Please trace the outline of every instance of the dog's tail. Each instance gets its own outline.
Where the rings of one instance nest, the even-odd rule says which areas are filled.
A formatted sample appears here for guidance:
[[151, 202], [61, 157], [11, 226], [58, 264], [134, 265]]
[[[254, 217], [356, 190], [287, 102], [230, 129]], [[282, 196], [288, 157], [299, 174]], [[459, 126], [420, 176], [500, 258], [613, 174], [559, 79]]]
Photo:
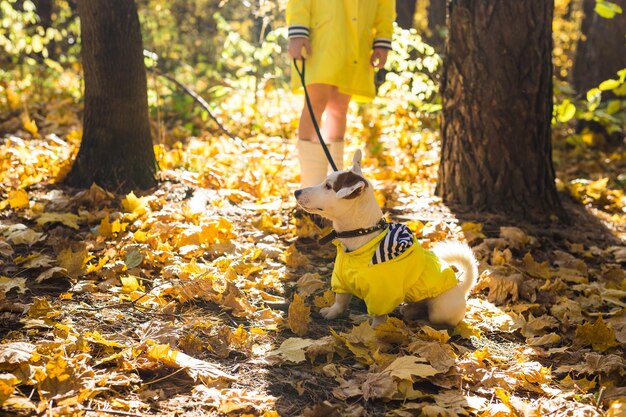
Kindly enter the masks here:
[[477, 262], [472, 250], [466, 243], [455, 241], [448, 241], [435, 244], [432, 250], [438, 257], [448, 263], [456, 266], [463, 273], [459, 276], [460, 280], [459, 286], [467, 296], [477, 280], [478, 274]]

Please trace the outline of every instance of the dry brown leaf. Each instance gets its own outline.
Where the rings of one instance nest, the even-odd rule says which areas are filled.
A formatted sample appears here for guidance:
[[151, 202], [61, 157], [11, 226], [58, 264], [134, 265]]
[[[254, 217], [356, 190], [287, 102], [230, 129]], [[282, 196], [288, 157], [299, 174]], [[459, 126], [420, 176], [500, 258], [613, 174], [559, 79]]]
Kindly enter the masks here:
[[297, 282], [297, 288], [299, 293], [306, 297], [311, 294], [322, 288], [326, 285], [318, 273], [306, 273], [300, 277]]
[[391, 399], [398, 390], [397, 382], [393, 378], [391, 374], [387, 372], [380, 373], [369, 373], [362, 385], [363, 398], [366, 400], [373, 399]]
[[426, 378], [441, 373], [431, 365], [424, 363], [427, 360], [416, 356], [400, 356], [384, 369], [383, 373], [388, 373], [392, 376], [399, 379], [413, 380], [413, 376], [420, 378]]
[[455, 364], [457, 356], [451, 346], [447, 344], [442, 344], [439, 342], [435, 342], [415, 341], [407, 347], [407, 351], [415, 354], [427, 360], [434, 368], [440, 372], [446, 372]]
[[176, 368], [184, 369], [187, 374], [195, 380], [199, 380], [206, 384], [211, 384], [218, 380], [237, 380], [235, 376], [226, 373], [222, 371], [214, 364], [198, 359], [192, 357], [172, 348], [166, 344], [152, 344], [147, 347], [146, 353], [147, 357], [155, 361], [161, 362], [168, 366]]
[[575, 337], [575, 341], [583, 346], [587, 346], [591, 345], [594, 350], [601, 353], [611, 348], [619, 345], [616, 339], [612, 326], [607, 326], [601, 317], [599, 317], [594, 324], [587, 322], [577, 326]]
[[36, 346], [30, 343], [22, 342], [12, 342], [0, 345], [0, 364], [3, 365], [9, 364], [10, 365], [15, 365], [29, 361], [37, 348]]
[[295, 363], [299, 363], [305, 361], [305, 349], [312, 345], [315, 341], [311, 339], [293, 338], [289, 338], [282, 342], [278, 349], [269, 353], [270, 356], [279, 356], [284, 359], [291, 362]]
[[492, 302], [498, 305], [504, 304], [509, 298], [513, 303], [519, 299], [520, 291], [520, 287], [524, 279], [521, 273], [504, 274], [502, 271], [495, 270], [490, 273], [481, 275], [481, 279], [475, 288], [475, 291], [479, 291], [485, 289], [490, 289], [487, 297], [488, 301]]

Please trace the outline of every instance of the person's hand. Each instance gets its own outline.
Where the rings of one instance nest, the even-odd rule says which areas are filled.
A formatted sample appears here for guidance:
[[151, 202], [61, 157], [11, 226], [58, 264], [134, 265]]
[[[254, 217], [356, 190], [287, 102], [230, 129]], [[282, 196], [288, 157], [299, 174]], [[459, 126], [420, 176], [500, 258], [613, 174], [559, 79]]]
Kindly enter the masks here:
[[388, 52], [388, 50], [384, 48], [374, 48], [371, 56], [370, 61], [371, 65], [376, 68], [383, 68], [387, 60]]
[[294, 38], [290, 38], [288, 44], [288, 51], [291, 58], [298, 59], [303, 58], [303, 48], [306, 52], [305, 57], [311, 54], [311, 48], [309, 39], [305, 37], [298, 37]]

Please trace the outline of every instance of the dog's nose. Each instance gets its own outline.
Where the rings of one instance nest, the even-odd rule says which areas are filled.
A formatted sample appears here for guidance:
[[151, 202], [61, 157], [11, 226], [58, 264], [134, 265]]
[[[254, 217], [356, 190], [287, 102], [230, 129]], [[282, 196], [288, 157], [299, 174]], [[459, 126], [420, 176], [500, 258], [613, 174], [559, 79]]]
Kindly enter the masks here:
[[294, 195], [297, 199], [299, 196], [302, 192], [302, 191], [303, 190], [299, 189], [295, 191], [294, 194]]

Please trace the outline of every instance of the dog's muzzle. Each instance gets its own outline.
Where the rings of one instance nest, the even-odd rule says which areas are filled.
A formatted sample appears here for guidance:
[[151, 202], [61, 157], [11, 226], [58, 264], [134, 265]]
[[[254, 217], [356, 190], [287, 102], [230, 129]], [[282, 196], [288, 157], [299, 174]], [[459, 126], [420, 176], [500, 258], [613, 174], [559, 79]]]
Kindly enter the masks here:
[[301, 193], [302, 193], [302, 189], [299, 189], [295, 191], [294, 194], [295, 198], [298, 198]]

